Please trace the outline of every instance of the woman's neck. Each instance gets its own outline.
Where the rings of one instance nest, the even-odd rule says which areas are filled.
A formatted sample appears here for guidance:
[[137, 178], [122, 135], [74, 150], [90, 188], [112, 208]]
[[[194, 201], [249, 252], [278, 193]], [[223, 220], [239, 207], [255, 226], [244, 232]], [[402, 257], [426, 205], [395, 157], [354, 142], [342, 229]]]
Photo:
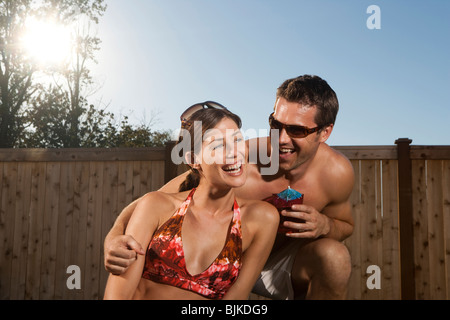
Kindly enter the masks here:
[[233, 188], [222, 189], [212, 186], [201, 181], [199, 185], [196, 189], [194, 197], [194, 204], [196, 207], [206, 209], [204, 210], [213, 215], [219, 214], [232, 209], [234, 203], [235, 197], [235, 193]]

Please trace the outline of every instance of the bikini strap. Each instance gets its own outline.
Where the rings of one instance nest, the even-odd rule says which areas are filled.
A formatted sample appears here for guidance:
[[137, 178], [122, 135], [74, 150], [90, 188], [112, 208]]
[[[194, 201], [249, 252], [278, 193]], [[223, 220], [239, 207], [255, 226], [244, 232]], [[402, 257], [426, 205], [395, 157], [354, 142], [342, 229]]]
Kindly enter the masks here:
[[177, 214], [183, 216], [186, 214], [188, 207], [196, 190], [196, 188], [193, 188], [189, 194], [186, 199], [182, 204], [178, 210]]
[[192, 198], [196, 190], [196, 188], [193, 188], [186, 199], [187, 200], [189, 200], [189, 202]]
[[240, 208], [238, 204], [237, 203], [236, 199], [234, 200], [233, 211], [233, 226], [238, 229], [238, 233], [241, 234], [241, 219]]

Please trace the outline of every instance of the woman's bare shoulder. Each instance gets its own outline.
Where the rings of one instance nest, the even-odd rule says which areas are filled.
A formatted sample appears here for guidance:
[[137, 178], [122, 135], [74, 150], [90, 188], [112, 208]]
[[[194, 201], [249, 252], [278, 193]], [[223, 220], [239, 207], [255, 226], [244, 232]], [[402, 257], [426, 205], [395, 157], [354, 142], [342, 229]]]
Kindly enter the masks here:
[[237, 201], [242, 204], [241, 207], [244, 212], [246, 220], [252, 221], [256, 221], [259, 223], [279, 223], [279, 215], [277, 209], [272, 205], [265, 201], [259, 200], [255, 200], [239, 198]]
[[170, 211], [176, 208], [187, 198], [188, 192], [169, 193], [161, 191], [152, 191], [143, 196], [139, 201], [138, 205], [147, 207], [151, 207], [158, 210], [166, 211]]

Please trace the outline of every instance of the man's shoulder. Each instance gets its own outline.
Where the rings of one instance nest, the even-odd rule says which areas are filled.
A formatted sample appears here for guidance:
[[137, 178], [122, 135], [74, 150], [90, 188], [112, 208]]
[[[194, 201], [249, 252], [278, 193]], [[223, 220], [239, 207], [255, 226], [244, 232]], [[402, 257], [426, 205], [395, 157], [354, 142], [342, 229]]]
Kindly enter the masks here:
[[319, 150], [321, 152], [321, 156], [326, 163], [326, 167], [331, 169], [330, 172], [336, 172], [337, 169], [340, 169], [339, 174], [346, 173], [344, 172], [353, 173], [353, 167], [349, 159], [343, 154], [337, 150], [324, 143], [321, 146]]
[[[321, 175], [322, 185], [326, 187], [327, 191], [336, 197], [346, 196], [353, 189], [354, 181], [354, 169], [349, 159], [340, 152], [325, 144], [321, 148], [323, 163], [323, 170], [321, 170]], [[339, 184], [339, 188], [335, 187]]]

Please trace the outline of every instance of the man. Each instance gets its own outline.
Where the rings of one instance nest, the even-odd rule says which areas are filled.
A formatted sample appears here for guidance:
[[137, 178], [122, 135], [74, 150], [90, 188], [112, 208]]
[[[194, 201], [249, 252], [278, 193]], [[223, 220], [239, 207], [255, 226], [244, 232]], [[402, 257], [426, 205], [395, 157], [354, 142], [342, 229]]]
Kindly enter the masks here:
[[[305, 298], [310, 299], [345, 299], [347, 290], [347, 285], [351, 270], [350, 254], [342, 241], [351, 235], [353, 230], [353, 222], [349, 198], [354, 184], [354, 173], [350, 162], [343, 155], [332, 149], [325, 143], [333, 129], [339, 106], [336, 94], [324, 80], [316, 76], [306, 75], [287, 80], [278, 88], [274, 111], [270, 116], [269, 121], [272, 129], [279, 129], [279, 154], [271, 153], [271, 160], [279, 160], [279, 171], [273, 175], [262, 175], [260, 164], [250, 164], [247, 182], [236, 191], [239, 197], [262, 200], [289, 187], [304, 194], [303, 204], [293, 205], [291, 210], [284, 210], [280, 213], [287, 218], [294, 218], [299, 220], [283, 222], [284, 226], [294, 229], [291, 233], [278, 235], [270, 256], [253, 290], [255, 293], [275, 299]], [[134, 202], [124, 209], [105, 240], [105, 265], [108, 271], [118, 274], [124, 271], [136, 258], [136, 253], [146, 254], [140, 245], [130, 237], [123, 235], [126, 224], [135, 206]], [[160, 190], [174, 193], [185, 176], [181, 175], [168, 183]], [[270, 144], [270, 138], [259, 140], [259, 144], [264, 143]]]

